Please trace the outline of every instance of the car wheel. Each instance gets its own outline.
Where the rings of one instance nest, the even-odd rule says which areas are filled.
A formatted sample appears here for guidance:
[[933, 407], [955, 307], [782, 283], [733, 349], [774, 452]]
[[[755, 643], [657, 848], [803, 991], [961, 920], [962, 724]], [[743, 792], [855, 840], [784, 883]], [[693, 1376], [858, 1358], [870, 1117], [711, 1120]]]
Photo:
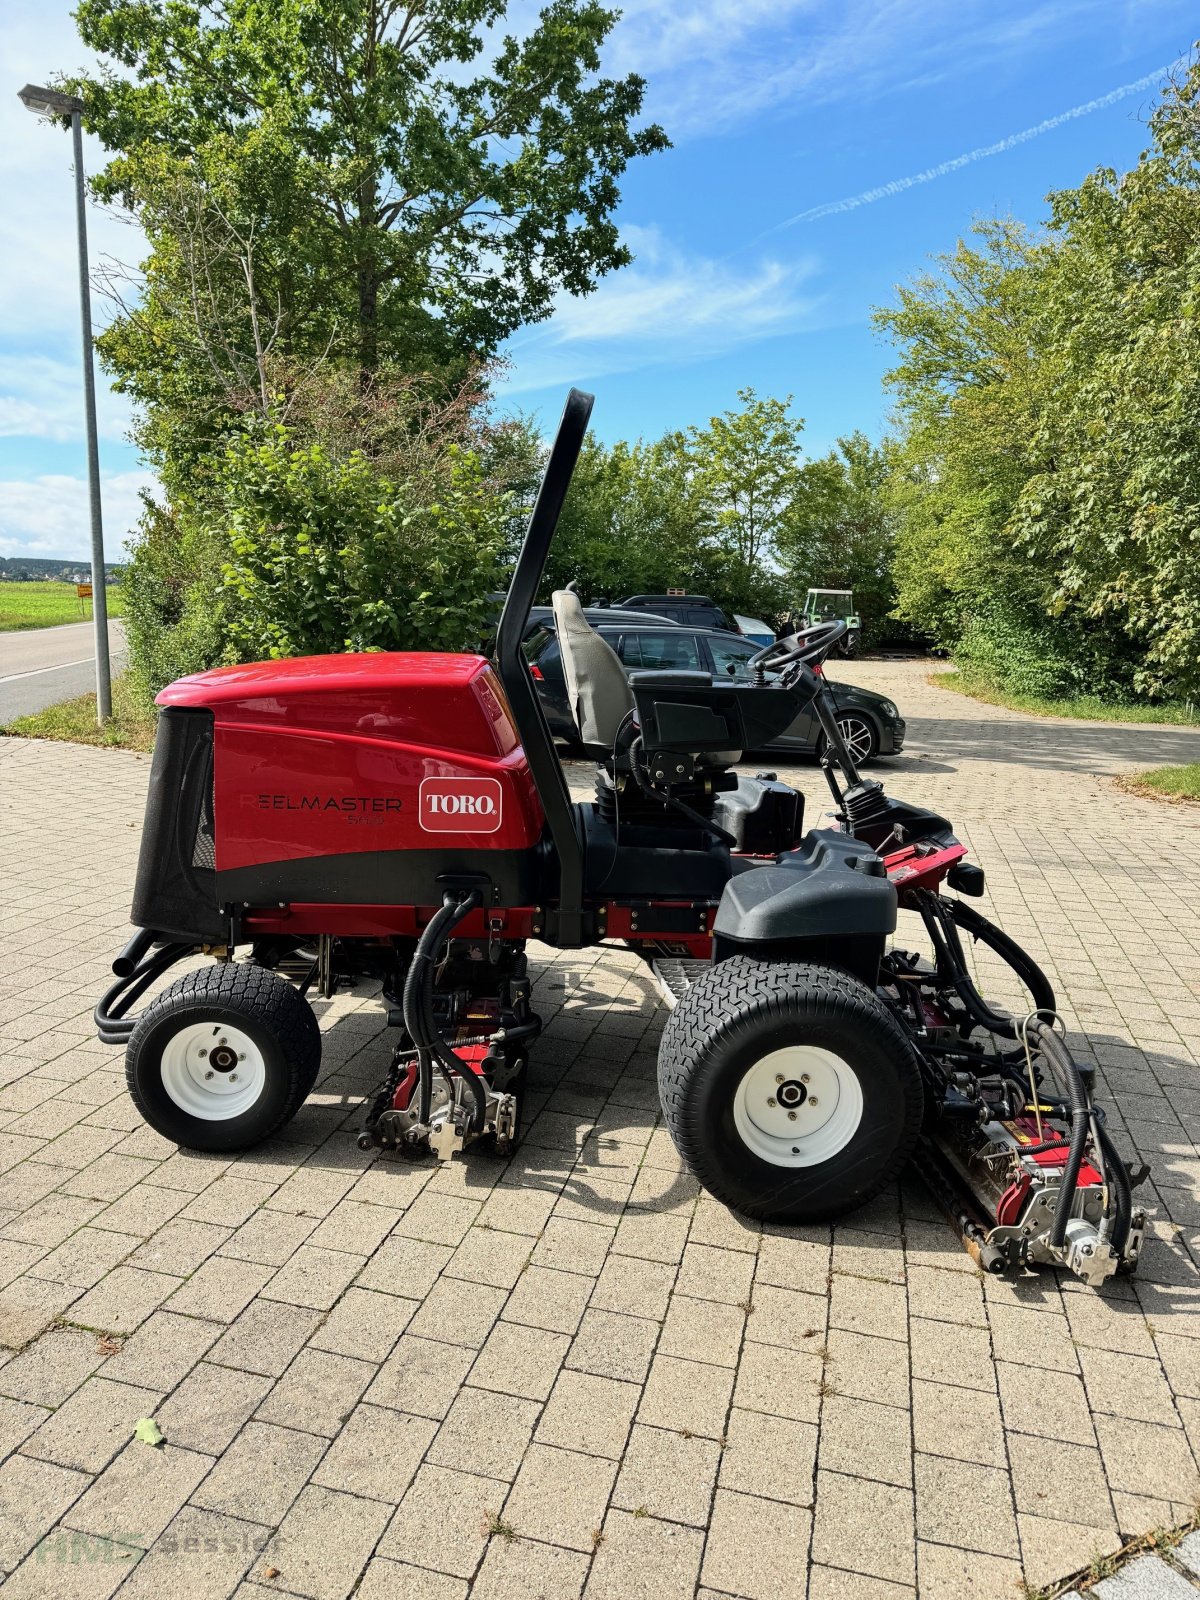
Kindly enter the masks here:
[[[838, 713], [837, 724], [851, 756], [857, 766], [861, 766], [873, 759], [878, 750], [879, 742], [874, 724], [866, 717], [857, 712]], [[827, 741], [822, 737], [818, 754], [823, 757]]]

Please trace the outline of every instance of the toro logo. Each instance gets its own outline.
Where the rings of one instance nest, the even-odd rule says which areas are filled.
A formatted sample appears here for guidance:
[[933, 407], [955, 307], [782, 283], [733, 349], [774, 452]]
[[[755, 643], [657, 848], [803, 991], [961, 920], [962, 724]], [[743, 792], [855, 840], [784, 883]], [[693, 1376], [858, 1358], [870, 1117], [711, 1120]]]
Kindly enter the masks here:
[[458, 777], [454, 778], [426, 778], [421, 781], [419, 795], [419, 819], [424, 831], [492, 833], [500, 829], [502, 817], [502, 788], [498, 779], [487, 777]]

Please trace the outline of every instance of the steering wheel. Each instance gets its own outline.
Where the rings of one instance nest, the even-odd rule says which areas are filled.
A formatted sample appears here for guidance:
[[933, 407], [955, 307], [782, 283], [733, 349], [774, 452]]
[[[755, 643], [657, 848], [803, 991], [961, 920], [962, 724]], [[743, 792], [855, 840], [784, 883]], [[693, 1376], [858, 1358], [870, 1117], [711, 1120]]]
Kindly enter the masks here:
[[830, 649], [848, 630], [844, 619], [815, 624], [777, 639], [748, 658], [746, 666], [761, 678], [768, 670], [781, 670], [787, 667], [804, 664], [811, 665], [823, 659]]

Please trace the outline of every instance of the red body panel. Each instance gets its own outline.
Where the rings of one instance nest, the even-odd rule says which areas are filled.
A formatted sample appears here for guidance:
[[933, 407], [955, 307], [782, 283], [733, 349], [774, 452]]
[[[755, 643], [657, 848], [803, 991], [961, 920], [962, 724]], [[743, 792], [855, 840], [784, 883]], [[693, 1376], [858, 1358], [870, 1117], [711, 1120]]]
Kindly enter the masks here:
[[308, 857], [438, 848], [520, 850], [538, 843], [544, 816], [503, 692], [491, 666], [478, 655], [371, 653], [304, 658], [223, 668], [181, 679], [161, 692], [159, 704], [208, 708], [214, 715], [214, 809], [216, 869], [220, 871]]

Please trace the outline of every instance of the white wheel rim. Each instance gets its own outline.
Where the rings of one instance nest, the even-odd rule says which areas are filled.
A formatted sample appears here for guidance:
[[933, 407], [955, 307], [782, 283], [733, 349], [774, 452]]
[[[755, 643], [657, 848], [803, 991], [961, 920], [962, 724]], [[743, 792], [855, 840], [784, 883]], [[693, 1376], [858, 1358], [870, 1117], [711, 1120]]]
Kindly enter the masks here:
[[162, 1054], [161, 1075], [165, 1092], [180, 1110], [203, 1121], [228, 1121], [245, 1113], [258, 1101], [266, 1085], [266, 1066], [260, 1047], [242, 1029], [214, 1022], [192, 1023], [178, 1030], [168, 1040]]
[[789, 1168], [814, 1166], [831, 1159], [848, 1145], [862, 1121], [863, 1097], [858, 1076], [843, 1058], [822, 1047], [799, 1045], [778, 1049], [761, 1058], [744, 1073], [735, 1094], [733, 1107], [735, 1126], [744, 1144], [755, 1154], [772, 1165]]
[[871, 755], [872, 738], [871, 729], [859, 718], [847, 718], [838, 722], [838, 727], [856, 765], [864, 761]]

